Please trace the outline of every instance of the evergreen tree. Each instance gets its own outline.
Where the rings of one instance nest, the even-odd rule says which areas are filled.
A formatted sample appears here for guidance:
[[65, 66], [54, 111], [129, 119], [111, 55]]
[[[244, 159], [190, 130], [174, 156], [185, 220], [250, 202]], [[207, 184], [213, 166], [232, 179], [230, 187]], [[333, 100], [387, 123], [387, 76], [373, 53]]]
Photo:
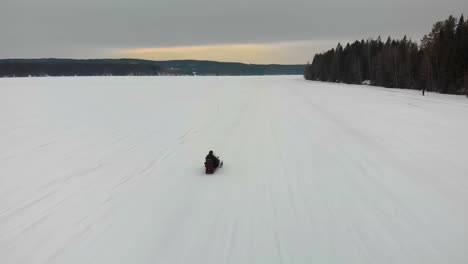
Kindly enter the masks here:
[[430, 33], [424, 36], [419, 46], [406, 36], [400, 40], [392, 40], [389, 36], [384, 44], [379, 36], [376, 40], [357, 41], [344, 47], [339, 43], [336, 48], [315, 56], [311, 65], [307, 65], [303, 76], [309, 80], [315, 80], [337, 82], [343, 82], [352, 84], [361, 83], [365, 80], [369, 80], [374, 85], [389, 87], [420, 89], [445, 93], [459, 94], [468, 92], [467, 84], [468, 80], [468, 23], [462, 14], [458, 20], [452, 16], [445, 20], [434, 24]]

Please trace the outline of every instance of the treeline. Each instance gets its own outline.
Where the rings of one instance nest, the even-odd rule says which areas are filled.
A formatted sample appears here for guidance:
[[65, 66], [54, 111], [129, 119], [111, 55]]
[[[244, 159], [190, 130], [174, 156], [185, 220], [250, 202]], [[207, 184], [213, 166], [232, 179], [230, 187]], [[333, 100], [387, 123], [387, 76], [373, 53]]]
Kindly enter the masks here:
[[0, 59], [0, 77], [11, 77], [64, 76], [100, 76], [111, 75], [115, 76], [134, 75], [232, 75], [236, 76], [241, 75], [295, 75], [302, 74], [304, 70], [304, 65], [270, 65], [250, 64], [226, 62], [188, 60], [156, 61], [134, 59], [92, 59], [86, 60], [64, 59]]
[[170, 61], [154, 61], [164, 69], [170, 69], [175, 70], [185, 75], [220, 75], [218, 76], [227, 75], [239, 76], [248, 75], [299, 75], [303, 73], [304, 69], [304, 64], [300, 65], [280, 65], [272, 64], [268, 65], [256, 64], [250, 64], [231, 62], [201, 61], [199, 60], [174, 60]]
[[0, 62], [0, 77], [21, 77], [58, 76], [103, 76], [110, 75], [115, 76], [140, 75], [158, 75], [161, 71], [161, 66], [150, 64], [134, 63], [118, 61], [111, 61], [98, 63], [94, 61], [81, 61], [51, 60], [47, 61], [41, 60], [5, 60]]
[[315, 56], [312, 63], [306, 65], [304, 72], [304, 79], [334, 82], [342, 82], [350, 84], [359, 84], [363, 83], [387, 87], [418, 89], [443, 93], [458, 94], [468, 94], [468, 23], [462, 15], [459, 19], [450, 16], [447, 20], [435, 23], [431, 32], [422, 39], [420, 45], [405, 37], [400, 40], [388, 38], [384, 43], [381, 38], [357, 41], [344, 47], [339, 43], [336, 48]]

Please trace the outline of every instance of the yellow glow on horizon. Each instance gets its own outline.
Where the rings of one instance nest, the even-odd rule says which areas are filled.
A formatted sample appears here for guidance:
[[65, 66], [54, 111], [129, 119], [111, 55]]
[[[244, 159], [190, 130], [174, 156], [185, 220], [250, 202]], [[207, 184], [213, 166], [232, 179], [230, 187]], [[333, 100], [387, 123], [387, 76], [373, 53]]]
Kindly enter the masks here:
[[336, 42], [291, 42], [265, 44], [226, 44], [212, 45], [167, 47], [119, 49], [111, 51], [111, 56], [115, 58], [130, 58], [156, 60], [182, 60], [186, 59], [201, 60], [209, 60], [229, 62], [257, 63], [260, 64], [303, 64], [312, 59], [314, 52], [320, 51], [321, 47], [329, 47], [331, 43], [335, 46]]
[[267, 62], [272, 52], [272, 48], [266, 45], [256, 44], [233, 44], [231, 45], [216, 45], [194, 46], [165, 47], [159, 48], [143, 48], [119, 50], [115, 52], [116, 55], [126, 57], [146, 59], [161, 60], [187, 59], [204, 60], [231, 61], [250, 63]]

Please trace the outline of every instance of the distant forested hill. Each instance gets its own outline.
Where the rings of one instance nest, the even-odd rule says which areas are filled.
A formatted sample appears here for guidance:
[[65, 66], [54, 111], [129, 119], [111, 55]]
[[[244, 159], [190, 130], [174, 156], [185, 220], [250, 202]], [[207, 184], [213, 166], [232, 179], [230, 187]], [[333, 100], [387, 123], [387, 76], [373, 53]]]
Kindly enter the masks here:
[[135, 75], [139, 76], [164, 75], [295, 75], [302, 74], [304, 69], [304, 65], [262, 65], [208, 61], [185, 60], [167, 61], [155, 61], [131, 59], [99, 59], [83, 60], [61, 59], [5, 59], [0, 61], [0, 77], [53, 76], [100, 76], [111, 75], [116, 76]]
[[454, 94], [468, 94], [468, 23], [462, 15], [459, 19], [450, 16], [447, 20], [435, 23], [431, 32], [422, 39], [420, 45], [404, 37], [401, 41], [389, 38], [383, 42], [381, 38], [357, 41], [344, 47], [339, 43], [336, 48], [315, 56], [311, 64], [306, 65], [304, 73], [305, 79], [354, 84], [359, 84], [363, 83], [387, 87], [418, 89]]

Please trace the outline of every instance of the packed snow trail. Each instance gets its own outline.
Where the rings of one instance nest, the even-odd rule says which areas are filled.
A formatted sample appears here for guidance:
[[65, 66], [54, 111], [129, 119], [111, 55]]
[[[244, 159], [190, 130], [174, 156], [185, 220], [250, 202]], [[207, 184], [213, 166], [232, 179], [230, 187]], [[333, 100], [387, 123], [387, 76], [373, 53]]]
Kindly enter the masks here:
[[[417, 91], [303, 81], [300, 76], [278, 77], [122, 77], [0, 79], [0, 263], [114, 263], [181, 263], [269, 263], [468, 263], [468, 161], [468, 100], [464, 97], [429, 93], [424, 98]], [[211, 148], [226, 162], [213, 176], [204, 174], [203, 158]]]

